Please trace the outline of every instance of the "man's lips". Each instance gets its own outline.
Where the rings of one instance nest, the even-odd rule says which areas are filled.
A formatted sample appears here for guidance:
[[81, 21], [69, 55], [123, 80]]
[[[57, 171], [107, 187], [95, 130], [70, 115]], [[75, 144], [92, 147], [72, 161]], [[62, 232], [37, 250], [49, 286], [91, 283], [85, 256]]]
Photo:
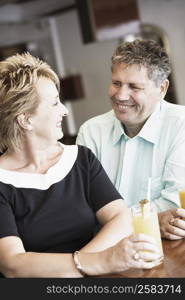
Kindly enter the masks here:
[[115, 100], [113, 98], [113, 102], [118, 105], [129, 106], [133, 106], [136, 105], [132, 102], [127, 101], [123, 101]]
[[133, 107], [136, 105], [132, 103], [128, 103], [119, 101], [114, 101], [114, 105], [116, 105], [119, 111], [124, 111], [122, 112], [128, 111], [128, 110], [133, 108]]

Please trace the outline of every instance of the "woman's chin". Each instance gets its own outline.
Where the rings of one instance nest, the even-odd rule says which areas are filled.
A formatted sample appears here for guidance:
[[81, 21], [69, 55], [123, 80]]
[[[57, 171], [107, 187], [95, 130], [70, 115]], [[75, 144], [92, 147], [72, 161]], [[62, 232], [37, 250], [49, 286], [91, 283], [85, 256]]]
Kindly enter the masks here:
[[57, 140], [62, 139], [64, 135], [62, 131], [58, 136]]

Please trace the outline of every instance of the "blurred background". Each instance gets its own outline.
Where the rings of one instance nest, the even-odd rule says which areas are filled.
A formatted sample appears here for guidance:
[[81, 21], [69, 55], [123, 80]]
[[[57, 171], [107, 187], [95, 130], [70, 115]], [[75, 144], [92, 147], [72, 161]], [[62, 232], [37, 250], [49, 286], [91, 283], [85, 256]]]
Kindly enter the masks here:
[[104, 113], [111, 109], [109, 98], [107, 92], [111, 76], [110, 67], [112, 54], [116, 46], [122, 41], [126, 40], [130, 41], [137, 38], [157, 40], [167, 51], [171, 61], [173, 71], [170, 77], [170, 87], [166, 99], [170, 102], [185, 105], [184, 89], [185, 71], [185, 0], [179, 0], [64, 0], [0, 0], [0, 60], [13, 54], [28, 51], [48, 62], [61, 78], [61, 99], [67, 107], [70, 114], [66, 119], [64, 126], [65, 142], [69, 144], [75, 142], [76, 135], [81, 124], [88, 119], [99, 114]]

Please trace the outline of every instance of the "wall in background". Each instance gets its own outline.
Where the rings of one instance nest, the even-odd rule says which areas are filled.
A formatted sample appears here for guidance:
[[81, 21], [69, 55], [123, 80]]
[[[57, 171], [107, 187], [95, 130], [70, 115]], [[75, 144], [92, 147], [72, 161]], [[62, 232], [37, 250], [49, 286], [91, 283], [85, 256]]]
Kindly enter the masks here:
[[66, 73], [66, 74], [77, 73], [81, 73], [84, 85], [85, 98], [72, 103], [77, 129], [86, 119], [107, 111], [111, 108], [107, 94], [107, 90], [110, 77], [110, 58], [113, 50], [119, 41], [114, 41], [85, 44], [82, 43], [81, 34], [76, 11], [75, 10], [57, 18], [57, 22], [59, 31], [59, 35], [61, 39], [62, 52]]
[[158, 0], [154, 1], [150, 0], [138, 0], [141, 20], [146, 23], [151, 23], [161, 27], [166, 33], [168, 37], [171, 50], [171, 59], [174, 72], [174, 77], [176, 88], [178, 103], [185, 105], [184, 81], [185, 79], [185, 0]]

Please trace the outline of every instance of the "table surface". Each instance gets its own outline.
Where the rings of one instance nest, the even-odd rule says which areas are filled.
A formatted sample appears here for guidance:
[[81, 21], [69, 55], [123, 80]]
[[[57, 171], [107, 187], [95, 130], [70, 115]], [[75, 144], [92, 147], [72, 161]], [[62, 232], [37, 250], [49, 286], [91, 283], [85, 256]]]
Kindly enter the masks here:
[[164, 261], [158, 266], [154, 268], [147, 270], [149, 269], [132, 269], [128, 271], [126, 271], [120, 274], [112, 274], [105, 276], [108, 277], [117, 277], [138, 278], [164, 278], [162, 277], [171, 278], [175, 278], [184, 277], [185, 279], [185, 239], [181, 239], [181, 240], [172, 241], [168, 240], [162, 240], [164, 256]]

